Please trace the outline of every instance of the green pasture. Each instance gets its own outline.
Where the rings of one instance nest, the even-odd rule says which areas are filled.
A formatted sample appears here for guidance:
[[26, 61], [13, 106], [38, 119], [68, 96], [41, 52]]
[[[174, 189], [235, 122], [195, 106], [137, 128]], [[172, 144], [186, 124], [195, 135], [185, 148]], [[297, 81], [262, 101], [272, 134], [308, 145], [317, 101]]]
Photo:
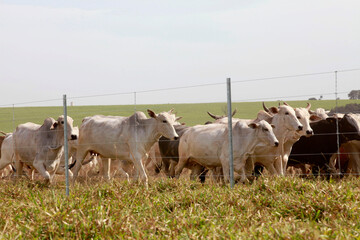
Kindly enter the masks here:
[[63, 182], [56, 183], [51, 186], [46, 186], [40, 182], [4, 180], [0, 181], [0, 239], [360, 239], [360, 178], [350, 177], [340, 180], [307, 179], [287, 177], [267, 178], [262, 177], [251, 184], [237, 184], [234, 189], [211, 183], [202, 184], [183, 179], [160, 179], [150, 182], [148, 189], [142, 184], [122, 182], [116, 179], [109, 182], [95, 181], [78, 184], [71, 188], [69, 197], [65, 197], [65, 187]]
[[[198, 124], [202, 124], [211, 119], [206, 112], [209, 111], [218, 115], [225, 115], [227, 107], [226, 103], [196, 103], [192, 104], [169, 104], [147, 105], [116, 105], [94, 106], [68, 106], [68, 115], [74, 119], [74, 125], [80, 125], [82, 119], [85, 117], [99, 114], [104, 115], [108, 115], [131, 116], [135, 111], [142, 111], [146, 113], [146, 109], [150, 109], [156, 112], [167, 111], [173, 108], [178, 116], [182, 116], [181, 122], [185, 123], [190, 126]], [[33, 122], [41, 124], [46, 117], [52, 117], [56, 119], [58, 116], [63, 114], [63, 107], [17, 107], [13, 108], [0, 108], [0, 130], [6, 132], [12, 132], [16, 127], [19, 124], [27, 122]], [[235, 117], [248, 119], [255, 118], [258, 111], [262, 109], [262, 102], [234, 102], [231, 107], [238, 110]], [[308, 102], [312, 104], [312, 109], [320, 107], [327, 109], [335, 108], [335, 100], [312, 100], [314, 101], [288, 101], [287, 103], [294, 107], [305, 107]], [[338, 100], [338, 106], [342, 106], [351, 103], [359, 103], [359, 100]], [[271, 101], [273, 102], [266, 102], [266, 106], [277, 106], [279, 102]]]

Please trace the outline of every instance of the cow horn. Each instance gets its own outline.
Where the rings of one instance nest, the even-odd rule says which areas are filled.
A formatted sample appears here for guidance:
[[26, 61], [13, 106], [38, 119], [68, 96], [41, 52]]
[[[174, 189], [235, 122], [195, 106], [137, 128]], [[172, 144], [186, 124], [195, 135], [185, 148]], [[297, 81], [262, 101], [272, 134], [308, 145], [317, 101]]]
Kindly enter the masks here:
[[235, 109], [232, 114], [232, 118], [234, 116], [237, 111], [237, 109]]
[[173, 112], [174, 108], [173, 108], [169, 110], [168, 113], [171, 114]]
[[209, 112], [207, 112], [209, 116], [216, 120], [219, 119], [223, 118], [222, 117], [217, 115], [215, 115]]
[[2, 131], [0, 131], [1, 134], [5, 135], [8, 134]]
[[287, 106], [289, 106], [284, 100], [283, 104]]
[[309, 111], [311, 107], [311, 104], [309, 103], [307, 103], [306, 111], [307, 109]]
[[263, 107], [265, 111], [269, 113], [270, 112], [268, 108], [266, 107], [264, 101], [263, 103]]

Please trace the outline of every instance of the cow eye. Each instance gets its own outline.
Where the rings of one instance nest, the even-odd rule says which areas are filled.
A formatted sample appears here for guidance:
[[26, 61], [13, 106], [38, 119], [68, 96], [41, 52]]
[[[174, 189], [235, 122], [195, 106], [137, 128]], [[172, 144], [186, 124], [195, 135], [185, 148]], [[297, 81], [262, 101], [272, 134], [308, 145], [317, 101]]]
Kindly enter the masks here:
[[299, 116], [297, 116], [297, 119], [301, 119], [301, 117]]
[[289, 112], [286, 112], [285, 115], [289, 115]]
[[263, 131], [268, 132], [269, 130], [265, 128], [264, 127]]
[[64, 124], [64, 121], [61, 121], [61, 124]]
[[162, 121], [163, 123], [167, 123], [167, 121], [165, 120]]

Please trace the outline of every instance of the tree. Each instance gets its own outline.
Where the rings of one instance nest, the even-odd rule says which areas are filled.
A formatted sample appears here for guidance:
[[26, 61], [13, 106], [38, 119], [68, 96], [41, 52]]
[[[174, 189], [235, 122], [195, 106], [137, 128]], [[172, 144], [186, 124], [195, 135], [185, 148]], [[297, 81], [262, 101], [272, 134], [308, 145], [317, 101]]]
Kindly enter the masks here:
[[318, 100], [314, 97], [312, 97], [307, 100]]
[[360, 90], [352, 90], [348, 95], [349, 99], [360, 99]]

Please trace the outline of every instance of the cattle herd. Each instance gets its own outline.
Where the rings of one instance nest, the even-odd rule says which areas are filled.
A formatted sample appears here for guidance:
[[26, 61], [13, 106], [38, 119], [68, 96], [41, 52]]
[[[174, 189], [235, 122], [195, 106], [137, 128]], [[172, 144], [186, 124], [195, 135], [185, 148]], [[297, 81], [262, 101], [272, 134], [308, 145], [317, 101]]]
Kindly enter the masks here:
[[[73, 118], [61, 116], [56, 120], [50, 117], [45, 119], [42, 125], [31, 123], [20, 124], [13, 133], [4, 133], [0, 138], [1, 149], [0, 156], [0, 167], [2, 179], [23, 176], [33, 179], [35, 174], [44, 178], [47, 183], [51, 183], [56, 174], [65, 174], [64, 129], [67, 129], [69, 165], [69, 175], [74, 183], [80, 175], [87, 177], [99, 175], [107, 180], [114, 176], [119, 176], [128, 180], [135, 178], [147, 184], [149, 175], [154, 176], [161, 172], [169, 177], [179, 178], [184, 168], [190, 169], [190, 179], [204, 181], [208, 175], [214, 181], [226, 183], [230, 180], [228, 117], [207, 113], [214, 119], [202, 125], [187, 126], [178, 122], [181, 117], [176, 117], [172, 111], [157, 113], [147, 109], [149, 118], [142, 112], [137, 112], [129, 117], [96, 115], [84, 118], [79, 128], [73, 126]], [[244, 119], [232, 118], [233, 168], [237, 182], [245, 182], [254, 175], [254, 169], [264, 168], [263, 174], [276, 175], [284, 175], [298, 173], [309, 175], [340, 175], [345, 173], [357, 175], [360, 173], [360, 115], [351, 113], [328, 116], [324, 109], [311, 110], [310, 104], [303, 108], [293, 108], [284, 102], [281, 106], [266, 108], [265, 103], [254, 119]]]

